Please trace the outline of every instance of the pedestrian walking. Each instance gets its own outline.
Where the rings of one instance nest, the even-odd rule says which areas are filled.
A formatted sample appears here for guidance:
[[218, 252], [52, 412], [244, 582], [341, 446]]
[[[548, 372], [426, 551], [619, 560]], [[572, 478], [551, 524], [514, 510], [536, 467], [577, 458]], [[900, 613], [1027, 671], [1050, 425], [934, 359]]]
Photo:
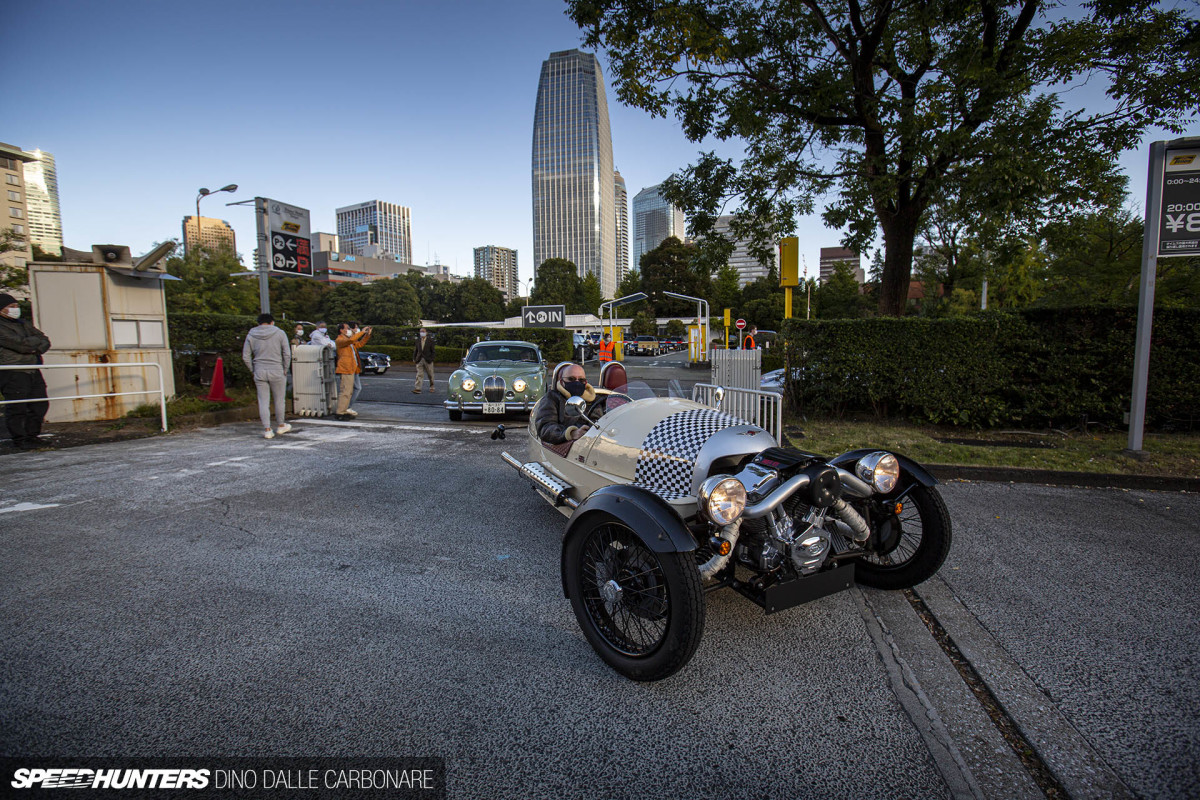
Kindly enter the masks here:
[[339, 381], [339, 390], [336, 417], [341, 420], [351, 420], [357, 415], [349, 412], [354, 386], [354, 377], [361, 370], [354, 345], [363, 334], [362, 332], [355, 333], [353, 323], [340, 323], [335, 343], [337, 350], [337, 362], [335, 371]]
[[[260, 417], [264, 430], [264, 438], [271, 439], [277, 434], [285, 434], [292, 429], [285, 419], [285, 395], [287, 376], [291, 361], [291, 348], [286, 334], [276, 326], [272, 314], [264, 313], [258, 316], [258, 325], [247, 334], [243, 348], [243, 360], [253, 376], [257, 394]], [[273, 429], [271, 423], [272, 400], [277, 427]]]
[[435, 393], [434, 374], [433, 368], [435, 353], [434, 337], [428, 333], [425, 327], [421, 327], [415, 347], [413, 360], [416, 368], [416, 377], [412, 393], [421, 394], [422, 380], [423, 376], [428, 378], [430, 392]]
[[352, 323], [355, 334], [361, 334], [361, 337], [353, 345], [355, 353], [355, 362], [359, 368], [354, 377], [354, 386], [350, 401], [350, 406], [346, 411], [353, 416], [357, 416], [357, 412], [354, 408], [354, 404], [362, 391], [361, 372], [361, 361], [359, 355], [359, 350], [365, 345], [372, 335], [372, 329], [370, 326], [360, 330], [358, 322]]
[[[38, 447], [42, 425], [49, 406], [44, 378], [39, 369], [19, 370], [0, 370], [0, 393], [5, 401], [32, 400], [3, 406], [6, 426], [15, 446], [22, 450], [32, 450]], [[20, 307], [14, 296], [0, 292], [0, 365], [8, 366], [23, 365], [37, 366], [43, 363], [42, 356], [50, 347], [50, 340], [28, 320], [22, 320]]]

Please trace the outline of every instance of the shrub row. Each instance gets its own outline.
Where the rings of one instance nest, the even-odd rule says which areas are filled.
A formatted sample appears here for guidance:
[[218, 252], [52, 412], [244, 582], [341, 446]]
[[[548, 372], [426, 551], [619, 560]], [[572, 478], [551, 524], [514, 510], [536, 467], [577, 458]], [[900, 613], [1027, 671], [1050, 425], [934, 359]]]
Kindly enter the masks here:
[[[251, 378], [242, 361], [241, 354], [246, 333], [257, 324], [254, 316], [196, 313], [176, 313], [169, 315], [170, 344], [175, 351], [176, 379], [183, 383], [197, 372], [201, 353], [215, 353], [223, 357], [226, 382], [232, 385], [250, 385]], [[547, 360], [560, 361], [570, 358], [572, 349], [572, 332], [561, 329], [517, 329], [450, 327], [431, 329], [435, 339], [435, 359], [440, 362], [456, 362], [462, 359], [470, 345], [479, 340], [512, 339], [538, 344]], [[374, 326], [372, 337], [365, 349], [388, 354], [396, 363], [409, 363], [420, 328], [401, 326]], [[284, 325], [284, 331], [291, 336], [290, 326]]]
[[[1130, 403], [1137, 310], [1121, 308], [1077, 308], [985, 313], [969, 317], [941, 319], [903, 318], [817, 321], [789, 320], [784, 326], [784, 351], [792, 373], [788, 396], [800, 413], [841, 415], [847, 412], [871, 412], [880, 417], [901, 416], [923, 421], [979, 427], [1007, 425], [1075, 425], [1086, 419], [1119, 428]], [[1159, 428], [1191, 427], [1196, 423], [1195, 390], [1200, 383], [1200, 311], [1192, 309], [1156, 309], [1154, 318], [1146, 423]]]

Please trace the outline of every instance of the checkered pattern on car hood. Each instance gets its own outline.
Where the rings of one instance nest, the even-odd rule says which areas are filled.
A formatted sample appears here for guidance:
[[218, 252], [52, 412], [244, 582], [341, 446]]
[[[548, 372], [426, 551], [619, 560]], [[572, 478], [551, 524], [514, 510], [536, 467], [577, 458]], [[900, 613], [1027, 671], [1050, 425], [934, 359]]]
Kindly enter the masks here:
[[696, 455], [711, 436], [722, 429], [748, 423], [731, 415], [711, 409], [694, 409], [673, 414], [664, 418], [653, 427], [643, 441], [636, 465], [635, 483], [669, 499], [687, 496], [690, 492]]

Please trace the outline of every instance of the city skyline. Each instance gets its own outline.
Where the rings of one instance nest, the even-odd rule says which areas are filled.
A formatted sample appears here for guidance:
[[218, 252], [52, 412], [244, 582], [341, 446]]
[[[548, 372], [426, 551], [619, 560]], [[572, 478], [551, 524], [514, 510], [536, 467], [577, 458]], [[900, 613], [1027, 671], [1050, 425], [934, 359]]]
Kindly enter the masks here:
[[[222, 204], [263, 195], [311, 210], [313, 230], [334, 230], [335, 209], [370, 198], [387, 198], [412, 209], [412, 261], [444, 263], [460, 276], [473, 273], [473, 247], [495, 241], [524, 253], [533, 254], [529, 159], [533, 112], [540, 65], [548, 53], [579, 47], [582, 37], [560, 0], [537, 0], [507, 6], [467, 0], [454, 4], [361, 2], [360, 11], [378, 23], [332, 38], [319, 22], [337, 9], [328, 2], [246, 4], [215, 0], [199, 16], [176, 4], [149, 4], [118, 0], [103, 4], [47, 0], [10, 13], [3, 59], [13, 85], [32, 88], [14, 98], [18, 106], [0, 127], [0, 139], [28, 152], [38, 149], [55, 154], [65, 245], [86, 250], [100, 241], [127, 244], [137, 255], [180, 233], [180, 218], [194, 212], [197, 188], [239, 184], [239, 192], [206, 199], [200, 213], [230, 221], [248, 266], [256, 239], [253, 207]], [[651, 186], [694, 160], [702, 149], [735, 159], [740, 151], [732, 142], [687, 142], [676, 121], [624, 107], [612, 96], [609, 108], [614, 160], [631, 190]], [[322, 107], [321, 97], [348, 98], [349, 63], [357, 74], [395, 74], [370, 108]], [[821, 248], [839, 244], [840, 233], [821, 224], [819, 201], [814, 214], [797, 220], [802, 253], [813, 273]], [[1148, 142], [1175, 136], [1155, 130], [1121, 160], [1134, 207], [1144, 203]], [[1087, 86], [1062, 96], [1070, 108], [1093, 105], [1099, 90]], [[270, 79], [256, 79], [247, 59], [262, 59]], [[521, 258], [521, 282], [533, 276], [533, 257]], [[612, 93], [609, 64], [601, 52], [600, 66]], [[53, 31], [54, 49], [47, 49], [46, 31]]]

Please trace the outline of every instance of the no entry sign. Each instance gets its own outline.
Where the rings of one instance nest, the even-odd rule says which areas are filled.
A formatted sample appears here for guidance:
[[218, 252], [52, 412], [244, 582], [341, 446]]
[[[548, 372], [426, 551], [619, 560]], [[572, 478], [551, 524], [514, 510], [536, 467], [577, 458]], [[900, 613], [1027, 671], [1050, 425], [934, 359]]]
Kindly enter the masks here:
[[737, 329], [741, 330], [746, 327], [746, 323], [744, 319], [738, 319], [736, 322]]

